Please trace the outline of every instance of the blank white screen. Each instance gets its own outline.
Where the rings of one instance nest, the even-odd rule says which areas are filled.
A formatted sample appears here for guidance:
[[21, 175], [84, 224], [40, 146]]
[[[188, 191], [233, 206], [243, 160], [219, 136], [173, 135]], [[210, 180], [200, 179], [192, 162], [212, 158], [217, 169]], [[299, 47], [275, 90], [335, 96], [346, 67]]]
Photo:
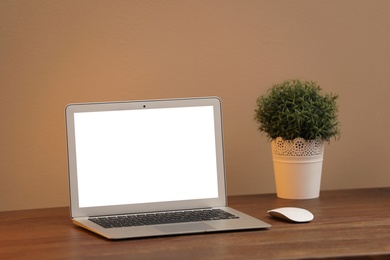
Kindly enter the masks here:
[[214, 198], [218, 197], [217, 170], [214, 125], [214, 113], [212, 106], [170, 108], [74, 113], [75, 127], [77, 174], [79, 197], [79, 207], [90, 207], [184, 200]]

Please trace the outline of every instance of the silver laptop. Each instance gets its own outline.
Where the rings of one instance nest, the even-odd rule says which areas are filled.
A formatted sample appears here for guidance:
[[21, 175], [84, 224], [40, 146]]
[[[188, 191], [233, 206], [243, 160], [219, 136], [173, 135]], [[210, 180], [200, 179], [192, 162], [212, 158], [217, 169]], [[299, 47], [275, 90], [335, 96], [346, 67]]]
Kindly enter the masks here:
[[72, 104], [66, 106], [66, 112], [71, 216], [73, 223], [110, 239], [117, 239], [194, 233], [268, 228], [270, 225], [227, 206], [221, 111], [221, 101], [216, 97], [199, 98]]

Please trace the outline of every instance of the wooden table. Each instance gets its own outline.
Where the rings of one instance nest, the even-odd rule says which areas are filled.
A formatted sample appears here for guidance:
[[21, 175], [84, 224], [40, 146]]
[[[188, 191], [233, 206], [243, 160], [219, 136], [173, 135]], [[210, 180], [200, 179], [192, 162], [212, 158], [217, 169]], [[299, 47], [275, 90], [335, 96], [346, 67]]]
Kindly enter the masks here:
[[[353, 256], [359, 259], [390, 259], [390, 188], [323, 191], [319, 199], [305, 200], [290, 200], [278, 199], [275, 194], [242, 196], [229, 196], [229, 205], [271, 224], [271, 228], [267, 230], [216, 233], [113, 241], [107, 240], [72, 224], [67, 207], [5, 212], [0, 212], [0, 259], [153, 259], [237, 259], [304, 258], [324, 258]], [[316, 216], [311, 223], [299, 224], [288, 223], [269, 217], [266, 212], [269, 209], [284, 206], [294, 206], [306, 208]]]

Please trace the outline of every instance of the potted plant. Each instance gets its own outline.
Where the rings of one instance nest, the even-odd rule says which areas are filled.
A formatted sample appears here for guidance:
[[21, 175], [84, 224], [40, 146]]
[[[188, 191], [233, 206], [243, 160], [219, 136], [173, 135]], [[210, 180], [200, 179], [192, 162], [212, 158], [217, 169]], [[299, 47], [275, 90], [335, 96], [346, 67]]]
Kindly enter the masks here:
[[307, 199], [319, 197], [322, 167], [324, 148], [324, 141], [329, 142], [331, 138], [338, 139], [340, 132], [338, 118], [338, 107], [336, 101], [339, 95], [333, 94], [321, 94], [322, 89], [318, 84], [312, 81], [288, 80], [272, 86], [269, 91], [257, 99], [257, 108], [255, 112], [255, 119], [259, 125], [259, 131], [265, 133], [271, 142], [272, 149], [277, 196], [281, 198], [294, 199]]

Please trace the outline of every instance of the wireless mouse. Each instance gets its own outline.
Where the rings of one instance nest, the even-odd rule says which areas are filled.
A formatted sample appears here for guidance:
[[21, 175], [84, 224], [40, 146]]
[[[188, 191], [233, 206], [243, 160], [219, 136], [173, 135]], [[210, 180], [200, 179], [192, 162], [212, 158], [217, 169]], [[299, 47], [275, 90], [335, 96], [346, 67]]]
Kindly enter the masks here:
[[268, 212], [271, 216], [277, 218], [287, 221], [300, 223], [309, 222], [314, 219], [314, 215], [309, 211], [305, 209], [294, 207], [281, 207], [283, 208], [278, 208], [270, 210]]

